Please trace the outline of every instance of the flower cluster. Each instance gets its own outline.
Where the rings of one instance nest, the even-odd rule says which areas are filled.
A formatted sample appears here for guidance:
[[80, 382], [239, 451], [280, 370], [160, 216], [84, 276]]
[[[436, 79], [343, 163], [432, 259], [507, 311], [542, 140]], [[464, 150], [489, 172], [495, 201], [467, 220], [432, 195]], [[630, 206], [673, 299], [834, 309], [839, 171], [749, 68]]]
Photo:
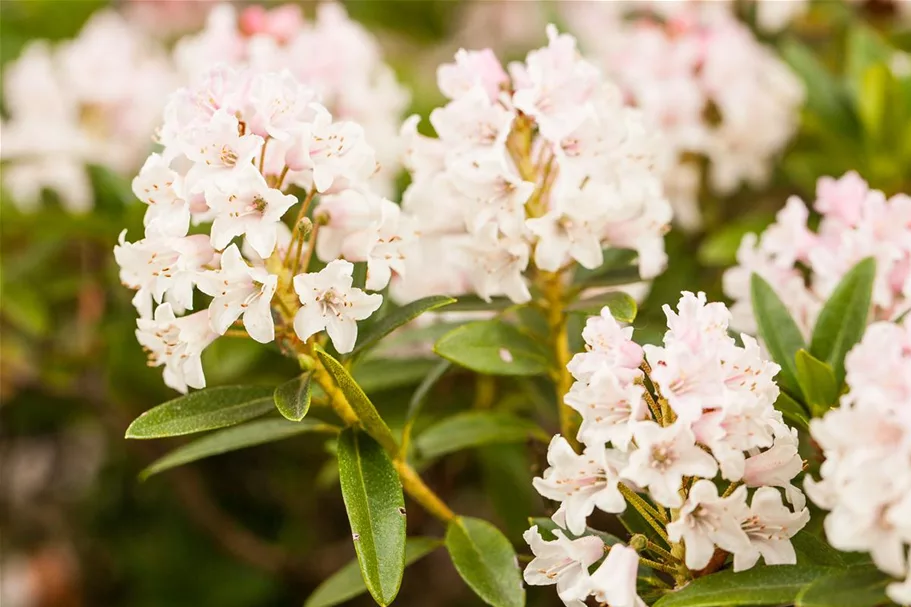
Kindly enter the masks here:
[[149, 151], [155, 126], [174, 79], [165, 54], [144, 32], [112, 11], [101, 11], [90, 19], [77, 37], [54, 46], [43, 40], [31, 41], [18, 59], [9, 64], [4, 73], [4, 105], [9, 118], [2, 126], [3, 182], [15, 203], [26, 209], [35, 208], [40, 201], [43, 188], [53, 190], [68, 211], [85, 212], [93, 206], [93, 195], [86, 164], [100, 165], [126, 176], [135, 171]]
[[235, 67], [249, 67], [260, 72], [287, 69], [302, 83], [316, 89], [321, 101], [337, 118], [356, 122], [364, 128], [368, 142], [375, 149], [381, 169], [374, 186], [385, 195], [391, 195], [400, 154], [397, 133], [409, 96], [396, 80], [394, 73], [383, 61], [376, 41], [366, 29], [350, 19], [341, 4], [327, 3], [319, 5], [314, 21], [305, 21], [299, 5], [288, 4], [269, 9], [254, 4], [239, 11], [230, 3], [222, 3], [211, 10], [205, 29], [178, 41], [174, 60], [186, 76], [192, 78], [206, 71], [214, 64], [223, 62]]
[[756, 327], [750, 299], [750, 277], [754, 272], [768, 282], [786, 305], [803, 331], [808, 335], [823, 304], [846, 273], [863, 259], [871, 256], [876, 259], [877, 271], [872, 300], [874, 318], [883, 320], [896, 319], [911, 306], [911, 196], [900, 194], [887, 198], [883, 192], [871, 189], [858, 174], [851, 172], [838, 179], [823, 177], [818, 182], [813, 208], [822, 216], [815, 231], [808, 229], [809, 208], [800, 198], [791, 197], [777, 216], [777, 220], [759, 237], [750, 233], [744, 238], [737, 253], [738, 265], [726, 272], [724, 279], [725, 293], [735, 301], [732, 311], [737, 328], [754, 333]]
[[[552, 520], [573, 535], [584, 535], [588, 518], [596, 509], [610, 513], [624, 512], [628, 501], [667, 530], [665, 538], [677, 565], [694, 572], [706, 567], [718, 549], [732, 554], [735, 571], [752, 568], [761, 556], [767, 564], [795, 563], [795, 553], [789, 539], [806, 524], [809, 516], [803, 493], [791, 482], [804, 466], [797, 452], [797, 432], [785, 425], [774, 405], [779, 390], [773, 379], [780, 367], [763, 359], [756, 341], [744, 334], [741, 347], [727, 333], [730, 314], [722, 303], [706, 303], [704, 294], [686, 293], [682, 296], [676, 312], [665, 306], [669, 329], [662, 345], [641, 347], [631, 340], [633, 328], [621, 328], [606, 307], [601, 316], [589, 319], [583, 332], [587, 351], [574, 357], [568, 367], [575, 381], [564, 402], [581, 414], [582, 422], [577, 437], [584, 450], [579, 454], [563, 436], [555, 436], [548, 450], [549, 467], [533, 484], [541, 495], [561, 503]], [[560, 582], [564, 571], [576, 570], [574, 580], [557, 587], [561, 598], [570, 605], [598, 589], [596, 577], [586, 575], [595, 553], [586, 548], [596, 540], [585, 538], [584, 552], [581, 544], [547, 544], [551, 552], [563, 546], [562, 557], [574, 563], [541, 578], [535, 566], [525, 570], [528, 583]], [[720, 494], [717, 484], [727, 480], [728, 489]], [[635, 578], [635, 567], [623, 575]], [[532, 547], [541, 542], [531, 533]], [[646, 493], [652, 505], [637, 494]], [[670, 517], [665, 508], [675, 509]]]
[[431, 293], [462, 294], [473, 291], [485, 299], [502, 294], [519, 303], [531, 298], [525, 274], [531, 264], [544, 272], [557, 272], [573, 261], [591, 269], [601, 264], [604, 246], [637, 249], [642, 277], [656, 276], [665, 266], [663, 236], [671, 214], [663, 195], [655, 159], [661, 146], [635, 110], [624, 107], [618, 90], [601, 76], [597, 69], [578, 55], [575, 39], [548, 27], [549, 46], [530, 52], [525, 62], [509, 64], [509, 74], [490, 50], [457, 52], [455, 63], [440, 66], [437, 84], [450, 102], [430, 113], [436, 139], [417, 134], [418, 117], [409, 118], [402, 130], [407, 143], [406, 165], [413, 179], [403, 198], [403, 208], [415, 215], [422, 238], [421, 255], [413, 257], [424, 269], [408, 273], [420, 279], [394, 283], [394, 294], [401, 299], [413, 299]]
[[[707, 186], [718, 195], [728, 195], [744, 184], [761, 185], [768, 179], [773, 163], [795, 132], [804, 95], [802, 84], [783, 62], [742, 24], [724, 3], [658, 2], [646, 5], [647, 11], [637, 2], [635, 17], [627, 19], [623, 3], [582, 3], [572, 6], [571, 21], [583, 41], [591, 45], [608, 74], [615, 79], [630, 102], [639, 108], [668, 141], [666, 189], [674, 207], [675, 219], [686, 229], [698, 228], [702, 223], [698, 203], [703, 180], [703, 159], [708, 159]], [[598, 19], [592, 11], [607, 11], [606, 18]], [[792, 2], [772, 2], [776, 5], [796, 5]]]
[[[190, 87], [177, 90], [168, 103], [160, 133], [161, 153], [151, 154], [133, 184], [133, 192], [147, 206], [144, 239], [130, 243], [123, 233], [114, 252], [121, 269], [121, 281], [136, 292], [133, 302], [140, 315], [137, 337], [150, 354], [150, 365], [163, 366], [166, 384], [181, 391], [206, 385], [199, 356], [211, 342], [240, 322], [251, 338], [264, 343], [275, 339], [277, 317], [285, 337], [305, 340], [325, 329], [339, 352], [349, 352], [355, 344], [358, 322], [380, 307], [382, 296], [353, 287], [353, 262], [367, 262], [366, 288], [384, 289], [392, 273], [400, 271], [413, 233], [397, 205], [370, 190], [377, 163], [360, 125], [334, 120], [326, 109], [314, 101], [318, 93], [295, 79], [289, 72], [257, 72], [217, 66]], [[212, 297], [207, 309], [180, 317], [194, 306], [194, 288]], [[313, 252], [328, 264], [319, 272], [307, 273]], [[298, 204], [297, 218], [290, 228], [281, 219]], [[189, 233], [190, 223], [210, 225], [207, 233]], [[312, 200], [319, 195], [312, 222], [306, 215]], [[302, 204], [288, 189], [307, 194]]]
[[908, 514], [911, 507], [911, 320], [901, 324], [878, 322], [869, 326], [862, 340], [846, 357], [847, 382], [851, 389], [842, 398], [841, 407], [828, 411], [823, 418], [812, 420], [810, 430], [825, 459], [820, 469], [821, 480], [806, 479], [806, 491], [818, 506], [831, 511], [823, 523], [830, 545], [840, 550], [869, 552], [875, 564], [883, 571], [905, 581], [891, 584], [886, 591], [893, 600], [902, 605], [911, 604], [911, 570], [906, 555], [911, 539], [911, 525]]

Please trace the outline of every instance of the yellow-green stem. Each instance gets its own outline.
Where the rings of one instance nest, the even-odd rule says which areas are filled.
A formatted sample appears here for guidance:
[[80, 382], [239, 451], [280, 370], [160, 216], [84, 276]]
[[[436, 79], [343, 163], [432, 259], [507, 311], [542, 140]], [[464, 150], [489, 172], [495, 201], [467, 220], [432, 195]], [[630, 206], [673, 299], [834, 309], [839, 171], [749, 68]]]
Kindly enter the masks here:
[[564, 397], [569, 391], [573, 383], [573, 379], [567, 368], [571, 358], [568, 340], [564, 295], [564, 286], [560, 274], [549, 273], [544, 276], [542, 287], [546, 300], [545, 309], [554, 357], [555, 366], [552, 370], [552, 377], [554, 382], [559, 414], [561, 434], [573, 447], [577, 446], [575, 413], [573, 409], [564, 403]]

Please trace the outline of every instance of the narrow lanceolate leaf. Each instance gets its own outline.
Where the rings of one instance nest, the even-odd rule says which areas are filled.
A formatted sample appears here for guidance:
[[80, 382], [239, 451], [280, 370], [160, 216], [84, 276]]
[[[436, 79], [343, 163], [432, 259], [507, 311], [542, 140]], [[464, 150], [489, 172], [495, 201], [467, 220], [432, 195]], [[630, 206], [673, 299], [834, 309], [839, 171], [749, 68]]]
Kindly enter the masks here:
[[532, 422], [506, 412], [486, 411], [469, 411], [454, 415], [439, 422], [422, 432], [415, 440], [415, 447], [422, 457], [429, 459], [465, 449], [489, 444], [519, 442], [534, 438], [544, 443], [550, 442], [548, 434]]
[[424, 378], [438, 363], [438, 359], [432, 358], [385, 358], [381, 359], [367, 358], [356, 363], [350, 373], [365, 393], [374, 393], [382, 391], [420, 383]]
[[360, 337], [354, 349], [349, 356], [353, 357], [376, 344], [384, 337], [396, 329], [404, 325], [422, 314], [454, 303], [456, 299], [446, 296], [430, 296], [415, 301], [394, 310], [379, 320], [366, 332]]
[[[367, 590], [362, 578], [357, 560], [353, 560], [344, 566], [318, 586], [305, 603], [304, 607], [331, 607], [341, 604], [362, 594]], [[405, 554], [405, 567], [411, 565], [442, 545], [442, 541], [435, 538], [421, 537], [414, 537], [406, 539]]]
[[809, 565], [818, 565], [844, 569], [847, 565], [843, 557], [845, 554], [831, 547], [827, 543], [810, 532], [805, 528], [799, 532], [791, 539], [797, 558], [797, 564], [802, 566]]
[[362, 577], [368, 591], [379, 605], [389, 605], [398, 593], [405, 564], [405, 511], [402, 487], [392, 463], [383, 448], [367, 434], [350, 427], [341, 433], [338, 444], [339, 477], [345, 505], [352, 531], [352, 537]]
[[292, 421], [299, 421], [303, 419], [309, 410], [311, 398], [311, 386], [312, 372], [306, 372], [276, 388], [274, 394], [274, 400], [276, 407], [283, 416]]
[[838, 392], [834, 371], [828, 364], [817, 359], [801, 348], [797, 353], [795, 359], [799, 382], [805, 401], [814, 417], [820, 417], [837, 402]]
[[635, 319], [637, 312], [637, 305], [635, 300], [626, 293], [618, 291], [611, 291], [576, 301], [566, 306], [569, 311], [595, 315], [599, 314], [604, 307], [608, 308], [615, 319], [625, 323], [632, 323]]
[[273, 408], [273, 388], [262, 386], [235, 386], [231, 387], [219, 387], [202, 390], [174, 399], [147, 411], [134, 420], [126, 430], [126, 438], [141, 439], [159, 438], [183, 435], [230, 426], [261, 416]]
[[811, 583], [836, 570], [826, 567], [789, 565], [761, 566], [738, 573], [728, 570], [696, 579], [681, 589], [667, 594], [655, 603], [654, 607], [723, 607], [788, 605], [793, 604], [800, 592]]
[[835, 372], [837, 386], [841, 386], [844, 380], [844, 359], [847, 353], [860, 339], [864, 332], [869, 314], [876, 269], [875, 259], [867, 258], [859, 263], [847, 273], [835, 289], [819, 314], [812, 335], [809, 351], [816, 358], [829, 364]]
[[216, 455], [258, 445], [282, 440], [302, 433], [311, 432], [336, 433], [340, 428], [315, 420], [303, 420], [299, 422], [291, 422], [284, 419], [263, 419], [249, 422], [214, 432], [180, 447], [157, 460], [139, 474], [144, 479], [154, 474], [185, 464]]
[[493, 525], [483, 520], [467, 517], [456, 517], [449, 523], [445, 539], [445, 544], [456, 569], [464, 581], [484, 602], [495, 607], [523, 607], [525, 603], [525, 594], [515, 551], [506, 537]]
[[752, 304], [760, 335], [775, 362], [782, 368], [776, 379], [778, 384], [792, 396], [799, 397], [801, 393], [797, 378], [795, 356], [798, 350], [806, 346], [799, 328], [785, 306], [769, 284], [757, 274], [751, 276], [751, 292]]
[[397, 443], [389, 428], [365, 393], [344, 367], [344, 366], [322, 349], [317, 348], [316, 352], [320, 361], [333, 380], [342, 392], [350, 405], [357, 415], [363, 428], [389, 452], [395, 452], [398, 448]]
[[809, 431], [809, 414], [806, 408], [783, 391], [781, 391], [775, 403], [775, 408], [781, 412], [785, 420], [792, 426], [801, 429], [805, 431]]
[[469, 323], [446, 334], [436, 342], [434, 349], [437, 354], [459, 365], [481, 373], [495, 375], [537, 375], [546, 373], [550, 366], [548, 352], [540, 342], [521, 332], [514, 326], [498, 320]]
[[886, 586], [893, 580], [873, 565], [854, 567], [832, 573], [817, 580], [801, 591], [797, 598], [796, 607], [872, 607], [890, 604], [885, 592]]

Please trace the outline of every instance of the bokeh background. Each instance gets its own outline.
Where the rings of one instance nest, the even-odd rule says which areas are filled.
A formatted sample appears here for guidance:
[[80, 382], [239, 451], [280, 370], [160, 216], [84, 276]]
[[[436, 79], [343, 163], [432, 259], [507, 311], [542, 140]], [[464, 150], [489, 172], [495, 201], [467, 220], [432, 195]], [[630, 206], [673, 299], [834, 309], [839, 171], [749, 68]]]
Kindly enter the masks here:
[[[0, 206], [0, 601], [5, 607], [301, 605], [317, 584], [353, 558], [346, 516], [338, 494], [332, 446], [305, 436], [209, 459], [139, 482], [137, 473], [177, 442], [125, 442], [124, 428], [139, 413], [172, 397], [157, 369], [149, 369], [133, 335], [135, 316], [128, 291], [120, 287], [111, 251], [121, 229], [139, 230], [144, 209], [132, 196], [128, 178], [100, 165], [90, 168], [95, 210], [84, 214], [69, 214], [51, 192], [37, 209], [23, 213], [5, 188]], [[756, 35], [788, 63], [807, 88], [797, 134], [775, 165], [770, 183], [720, 198], [704, 189], [699, 201], [706, 222], [700, 231], [673, 230], [667, 237], [670, 267], [646, 292], [636, 327], [648, 338], [664, 326], [660, 305], [677, 299], [681, 290], [706, 290], [710, 299], [722, 299], [721, 272], [733, 262], [742, 235], [766, 226], [791, 194], [811, 199], [817, 178], [853, 169], [886, 193], [911, 192], [911, 58], [911, 33], [894, 3], [879, 0], [849, 4], [836, 0], [813, 3], [810, 11], [781, 31]], [[409, 111], [425, 116], [443, 100], [435, 84], [435, 68], [458, 49], [492, 46], [503, 60], [514, 59], [545, 43], [544, 25], [552, 21], [571, 32], [565, 8], [585, 2], [363, 0], [344, 2], [349, 14], [375, 34], [387, 60], [411, 95]], [[461, 512], [494, 519], [519, 543], [527, 514], [547, 512], [529, 484], [544, 458], [541, 446], [509, 445], [456, 454], [425, 471], [431, 485]], [[212, 3], [168, 1], [3, 0], [0, 4], [0, 59], [5, 69], [32, 39], [71, 39], [94, 12], [110, 7], [161, 31], [166, 41], [200, 28]], [[278, 353], [250, 342], [219, 340], [203, 357], [210, 385], [281, 382], [295, 371]], [[477, 601], [458, 579], [441, 550], [408, 569], [398, 605], [474, 605]], [[391, 419], [404, 410], [415, 385], [434, 363], [425, 361], [376, 370], [372, 397]], [[437, 389], [432, 406], [436, 412], [459, 408], [476, 393], [472, 378], [453, 375]], [[414, 508], [409, 511], [409, 534], [442, 535], [438, 524]], [[536, 402], [537, 387], [529, 384], [507, 407], [550, 410], [551, 404]], [[874, 113], [864, 105], [871, 95], [910, 105]], [[887, 66], [893, 76], [885, 86], [863, 76], [873, 65]], [[557, 605], [556, 595], [547, 589], [530, 593], [530, 604]], [[748, 10], [741, 15], [752, 28], [754, 17]], [[370, 606], [369, 596], [351, 603]], [[887, 92], [902, 86], [903, 96]]]

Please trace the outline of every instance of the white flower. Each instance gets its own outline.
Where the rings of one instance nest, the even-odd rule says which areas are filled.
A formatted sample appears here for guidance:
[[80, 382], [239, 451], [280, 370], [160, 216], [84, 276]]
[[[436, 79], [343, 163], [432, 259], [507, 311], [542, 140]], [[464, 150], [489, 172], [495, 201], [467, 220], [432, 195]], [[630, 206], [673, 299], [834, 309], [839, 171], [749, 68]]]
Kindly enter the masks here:
[[497, 150], [503, 145], [515, 115], [501, 105], [490, 100], [482, 87], [478, 86], [466, 94], [452, 101], [443, 107], [434, 109], [430, 115], [430, 120], [440, 139], [453, 146], [454, 153], [459, 154]]
[[591, 215], [591, 206], [583, 205], [563, 211], [552, 211], [540, 218], [527, 219], [526, 224], [529, 230], [538, 237], [535, 247], [535, 262], [538, 267], [546, 271], [556, 272], [571, 258], [587, 269], [593, 269], [602, 264], [603, 254], [600, 239], [606, 221], [601, 217]]
[[713, 556], [716, 546], [736, 555], [751, 548], [749, 538], [739, 522], [747, 518], [746, 488], [741, 486], [727, 497], [719, 497], [717, 487], [710, 480], [700, 479], [692, 486], [676, 520], [667, 526], [668, 538], [675, 542], [683, 540], [686, 546], [685, 563], [690, 570], [695, 571], [705, 568]]
[[609, 307], [604, 306], [599, 316], [589, 317], [582, 332], [582, 336], [586, 344], [586, 352], [576, 354], [566, 367], [578, 381], [588, 382], [595, 373], [602, 369], [610, 369], [622, 381], [631, 383], [635, 378], [642, 377], [639, 368], [643, 361], [643, 350], [639, 345], [632, 341], [633, 327], [621, 327], [612, 314]]
[[516, 303], [524, 303], [530, 300], [531, 296], [522, 272], [527, 267], [529, 258], [529, 247], [524, 241], [498, 237], [496, 224], [487, 224], [473, 238], [467, 249], [473, 260], [470, 277], [478, 295], [489, 302], [493, 295], [504, 294]]
[[628, 465], [621, 470], [621, 476], [632, 481], [642, 487], [648, 487], [651, 494], [657, 502], [668, 507], [677, 508], [684, 502], [678, 493], [684, 476], [694, 476], [713, 479], [717, 471], [717, 464], [713, 457], [697, 446], [692, 432], [686, 424], [680, 421], [664, 428], [652, 421], [638, 423], [634, 433], [637, 449], [631, 452]]
[[242, 315], [245, 328], [251, 337], [261, 343], [271, 342], [274, 338], [274, 325], [271, 309], [271, 301], [277, 286], [278, 278], [261, 267], [249, 266], [242, 257], [236, 245], [232, 244], [221, 254], [221, 270], [206, 272], [198, 278], [198, 289], [214, 298], [209, 307], [212, 329], [221, 335]]
[[357, 337], [357, 326], [356, 321], [365, 319], [378, 309], [382, 302], [382, 296], [378, 294], [366, 294], [362, 290], [352, 287], [353, 264], [343, 260], [331, 261], [321, 272], [301, 274], [294, 277], [293, 282], [294, 288], [300, 299], [301, 307], [294, 317], [294, 329], [298, 337], [304, 341], [316, 333], [325, 329], [337, 350], [341, 353], [350, 352], [354, 347]]
[[220, 109], [211, 116], [207, 123], [201, 124], [185, 135], [183, 150], [187, 157], [194, 163], [187, 175], [186, 182], [192, 192], [204, 191], [211, 186], [216, 177], [223, 176], [237, 170], [248, 168], [259, 155], [263, 144], [263, 139], [257, 135], [241, 134], [238, 118]]
[[186, 236], [189, 227], [190, 210], [183, 191], [181, 176], [169, 167], [160, 154], [151, 154], [132, 183], [132, 189], [137, 198], [149, 206], [144, 217], [145, 230], [168, 236]]
[[182, 318], [176, 318], [169, 303], [163, 303], [155, 311], [154, 319], [141, 318], [137, 320], [136, 338], [148, 352], [150, 366], [165, 366], [163, 377], [166, 385], [185, 394], [189, 387], [200, 389], [206, 386], [200, 357], [203, 351], [219, 335], [210, 329], [209, 311], [205, 310]]
[[761, 487], [753, 494], [749, 516], [740, 523], [750, 542], [749, 549], [734, 552], [734, 571], [741, 571], [753, 567], [761, 555], [767, 565], [796, 564], [796, 555], [790, 540], [809, 521], [809, 510], [805, 508], [795, 513], [784, 506], [779, 491], [771, 487]]
[[206, 235], [192, 235], [181, 238], [154, 235], [133, 243], [125, 242], [126, 230], [120, 233], [118, 245], [114, 247], [114, 256], [120, 268], [120, 280], [126, 287], [137, 290], [133, 303], [142, 318], [151, 318], [153, 301], [161, 304], [165, 296], [179, 312], [193, 307], [192, 291], [203, 267], [213, 259], [214, 252]]
[[354, 184], [360, 183], [368, 179], [376, 170], [375, 152], [366, 142], [363, 127], [354, 122], [342, 121], [333, 121], [331, 114], [320, 106], [312, 105], [316, 111], [316, 116], [296, 145], [291, 148], [286, 157], [286, 163], [293, 171], [312, 171], [312, 183], [318, 192], [323, 193], [343, 182]]
[[802, 471], [804, 463], [798, 452], [798, 438], [796, 430], [788, 428], [776, 434], [772, 447], [747, 458], [744, 467], [743, 480], [748, 487], [760, 487], [764, 486], [779, 487], [785, 490], [786, 499], [798, 510], [803, 509], [806, 502], [804, 494], [792, 484], [793, 479]]
[[592, 587], [592, 592], [597, 602], [614, 607], [646, 607], [644, 602], [638, 597], [636, 585], [638, 571], [639, 557], [635, 550], [621, 544], [614, 544], [604, 561], [591, 577]]
[[261, 174], [250, 164], [236, 172], [232, 179], [218, 181], [206, 189], [206, 200], [215, 215], [211, 231], [212, 245], [218, 249], [224, 249], [236, 237], [244, 235], [250, 245], [261, 257], [266, 258], [271, 255], [275, 247], [277, 236], [277, 225], [286, 211], [298, 201], [294, 196], [269, 187]]
[[535, 478], [533, 482], [535, 488], [543, 497], [561, 502], [561, 506], [553, 516], [553, 521], [578, 536], [584, 531], [587, 517], [597, 508], [605, 512], [618, 513], [625, 509], [626, 503], [618, 488], [618, 469], [623, 463], [623, 457], [620, 452], [602, 447], [589, 447], [581, 455], [577, 454], [563, 437], [557, 435], [552, 439], [548, 451], [548, 462], [550, 467], [545, 470], [542, 477]]
[[535, 184], [521, 179], [512, 168], [507, 166], [502, 157], [478, 158], [469, 155], [451, 162], [449, 178], [455, 190], [466, 198], [462, 211], [466, 228], [469, 232], [476, 233], [489, 223], [495, 224], [504, 235], [515, 238], [523, 235], [525, 226], [525, 205], [535, 188]]
[[491, 101], [495, 101], [500, 94], [503, 86], [508, 84], [509, 78], [496, 56], [491, 49], [485, 49], [478, 51], [468, 51], [461, 49], [455, 54], [455, 63], [440, 65], [437, 71], [437, 81], [441, 92], [450, 99], [455, 99], [470, 93], [479, 84], [487, 94]]
[[619, 449], [626, 450], [632, 438], [633, 431], [637, 423], [647, 418], [648, 409], [643, 397], [644, 387], [636, 384], [624, 384], [608, 369], [594, 375], [589, 383], [575, 382], [564, 398], [565, 403], [580, 413], [583, 420], [577, 437], [587, 445], [610, 442]]
[[524, 579], [528, 585], [549, 585], [556, 584], [558, 595], [565, 605], [573, 607], [583, 607], [585, 598], [590, 594], [590, 579], [588, 568], [600, 559], [604, 553], [604, 542], [596, 536], [586, 536], [570, 541], [559, 528], [552, 531], [557, 539], [552, 541], [543, 540], [536, 525], [524, 532], [523, 537], [530, 547], [535, 557], [524, 569]]
[[257, 74], [251, 81], [249, 98], [252, 116], [249, 126], [253, 133], [265, 137], [270, 137], [280, 140], [287, 140], [292, 136], [292, 132], [297, 130], [301, 123], [311, 121], [316, 112], [311, 105], [316, 99], [316, 93], [313, 88], [302, 84], [286, 69], [276, 73]]

